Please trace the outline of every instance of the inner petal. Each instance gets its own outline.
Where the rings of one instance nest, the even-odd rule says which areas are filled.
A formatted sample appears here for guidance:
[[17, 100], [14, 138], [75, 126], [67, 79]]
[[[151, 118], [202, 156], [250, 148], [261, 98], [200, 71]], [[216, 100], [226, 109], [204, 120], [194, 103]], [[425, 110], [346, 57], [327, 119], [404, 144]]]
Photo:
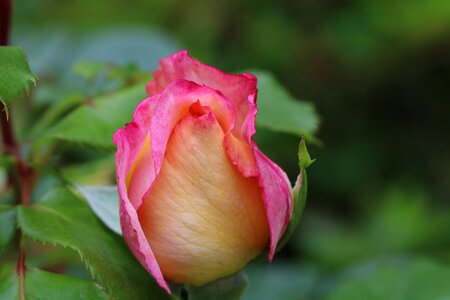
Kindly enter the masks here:
[[198, 285], [229, 275], [242, 267], [265, 247], [269, 238], [269, 231], [259, 185], [256, 178], [244, 178], [229, 160], [224, 148], [224, 132], [213, 115], [209, 113], [197, 117], [193, 115], [184, 117], [174, 129], [167, 146], [162, 167], [160, 173], [138, 212], [141, 225], [166, 280], [176, 283], [186, 283]]

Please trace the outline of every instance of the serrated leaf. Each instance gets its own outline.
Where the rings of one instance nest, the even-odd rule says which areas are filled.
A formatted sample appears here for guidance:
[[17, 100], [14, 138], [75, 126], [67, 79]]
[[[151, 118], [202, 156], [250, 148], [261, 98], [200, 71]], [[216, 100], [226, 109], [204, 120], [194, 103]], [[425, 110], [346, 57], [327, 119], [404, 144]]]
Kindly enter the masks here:
[[[36, 269], [27, 269], [24, 282], [25, 289], [24, 292], [26, 299], [39, 300], [58, 300], [62, 299], [69, 300], [105, 300], [109, 299], [102, 288], [94, 282], [64, 275], [52, 273]], [[0, 282], [0, 299], [19, 299], [19, 281], [16, 271]]]
[[122, 235], [120, 223], [119, 208], [119, 199], [118, 195], [117, 186], [79, 186], [75, 186], [82, 195], [99, 219], [109, 228], [117, 234]]
[[123, 127], [128, 121], [132, 119], [132, 114], [136, 107], [146, 96], [144, 83], [140, 83], [132, 87], [121, 90], [111, 95], [102, 96], [93, 100], [89, 103], [76, 109], [59, 122], [47, 130], [36, 142], [34, 146], [34, 151], [42, 145], [49, 141], [54, 139], [67, 142], [71, 142], [109, 150], [115, 149], [112, 140], [113, 134], [118, 128]]
[[381, 264], [374, 267], [370, 268], [370, 272], [358, 271], [351, 274], [342, 280], [327, 299], [332, 300], [362, 299], [379, 300], [413, 300], [450, 299], [450, 268], [425, 259], [418, 260], [405, 263], [397, 264], [390, 262], [387, 264]]
[[62, 188], [52, 191], [38, 203], [29, 207], [18, 207], [18, 224], [24, 234], [32, 239], [42, 242], [69, 247], [77, 251], [86, 264], [95, 279], [106, 289], [107, 293], [115, 299], [169, 299], [164, 291], [158, 287], [150, 275], [140, 265], [132, 255], [121, 237], [111, 232], [99, 221], [85, 202], [66, 189]]
[[0, 251], [4, 249], [10, 242], [13, 238], [16, 231], [16, 209], [14, 206], [4, 205], [0, 205]]
[[225, 278], [220, 279], [213, 282], [200, 287], [189, 287], [188, 291], [189, 293], [189, 300], [236, 300], [240, 299], [245, 289], [248, 285], [248, 279], [246, 275], [243, 271], [239, 272]]
[[319, 118], [312, 103], [293, 98], [276, 80], [270, 73], [259, 71], [250, 71], [258, 77], [258, 113], [256, 119], [256, 125], [273, 131], [294, 134], [299, 136], [304, 135], [308, 138], [314, 140], [314, 135], [318, 128], [319, 124]]
[[22, 48], [13, 46], [2, 46], [0, 49], [0, 100], [5, 103], [10, 103], [17, 98], [21, 96], [24, 92], [28, 93], [32, 82], [35, 86], [37, 78], [32, 73], [30, 69], [24, 52]]

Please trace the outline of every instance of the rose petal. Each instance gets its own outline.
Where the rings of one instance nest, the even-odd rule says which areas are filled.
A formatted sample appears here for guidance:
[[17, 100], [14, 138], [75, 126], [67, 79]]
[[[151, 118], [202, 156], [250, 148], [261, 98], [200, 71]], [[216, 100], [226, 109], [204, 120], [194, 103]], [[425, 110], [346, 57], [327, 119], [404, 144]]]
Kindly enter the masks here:
[[141, 225], [158, 261], [165, 278], [171, 282], [201, 285], [236, 272], [261, 251], [269, 240], [269, 232], [261, 192], [257, 178], [245, 178], [229, 160], [224, 148], [223, 141], [225, 134], [212, 114], [208, 113], [200, 116], [185, 116], [173, 129], [166, 150], [161, 170], [151, 190], [147, 195], [138, 212]]
[[142, 197], [149, 187], [155, 176], [151, 154], [151, 144], [149, 133], [151, 115], [153, 115], [156, 103], [159, 98], [158, 96], [153, 96], [145, 100], [139, 104], [133, 116], [133, 122], [127, 124], [124, 129], [120, 129], [115, 133], [113, 141], [117, 146], [116, 161], [117, 169], [117, 173], [126, 184], [127, 195], [134, 207], [136, 208], [140, 206], [142, 202]]
[[[120, 129], [115, 133], [113, 142], [117, 145], [116, 160], [116, 172], [119, 196], [120, 198], [120, 213], [121, 225], [124, 238], [130, 249], [138, 260], [156, 280], [156, 282], [170, 294], [170, 290], [163, 276], [152, 251], [144, 235], [135, 209], [142, 200], [139, 194], [146, 190], [153, 180], [154, 175], [151, 158], [149, 161], [147, 153], [145, 159], [140, 159], [142, 166], [136, 166], [134, 172], [140, 175], [139, 177], [129, 173], [136, 161], [140, 154], [147, 136], [150, 118], [153, 112], [155, 97], [151, 97], [140, 104], [137, 109], [134, 115], [134, 121], [126, 125], [125, 129]], [[135, 190], [135, 192], [129, 191], [127, 185], [127, 176], [133, 176], [131, 185]], [[134, 196], [133, 202], [129, 197], [129, 194]], [[147, 177], [143, 176], [145, 174], [149, 175]]]
[[290, 190], [290, 182], [284, 171], [264, 155], [255, 145], [254, 148], [255, 157], [259, 171], [259, 183], [263, 190], [262, 195], [265, 206], [270, 231], [269, 262], [273, 259], [278, 241], [279, 241], [285, 231], [291, 217], [292, 211], [292, 196]]
[[182, 51], [165, 58], [160, 61], [160, 66], [153, 75], [154, 80], [148, 83], [147, 88], [147, 94], [152, 95], [162, 92], [171, 82], [181, 79], [192, 81], [200, 85], [204, 85], [210, 88], [218, 91], [230, 100], [237, 113], [236, 118], [236, 122], [232, 132], [233, 136], [226, 142], [230, 144], [228, 148], [228, 153], [233, 162], [237, 165], [242, 174], [247, 177], [257, 175], [257, 168], [252, 154], [252, 150], [250, 144], [251, 137], [254, 133], [254, 114], [256, 110], [254, 103], [257, 91], [256, 86], [257, 81], [255, 76], [248, 73], [235, 75], [226, 73], [202, 63], [189, 56], [187, 51]]
[[198, 101], [204, 106], [209, 107], [217, 119], [223, 130], [227, 133], [233, 128], [235, 121], [235, 111], [228, 100], [216, 91], [204, 86], [201, 86], [193, 82], [182, 80], [177, 80], [170, 84], [161, 95], [156, 107], [150, 126], [150, 134], [153, 142], [152, 153], [154, 163], [155, 171], [157, 175], [161, 167], [166, 149], [167, 143], [174, 127], [183, 117], [187, 115], [192, 104]]

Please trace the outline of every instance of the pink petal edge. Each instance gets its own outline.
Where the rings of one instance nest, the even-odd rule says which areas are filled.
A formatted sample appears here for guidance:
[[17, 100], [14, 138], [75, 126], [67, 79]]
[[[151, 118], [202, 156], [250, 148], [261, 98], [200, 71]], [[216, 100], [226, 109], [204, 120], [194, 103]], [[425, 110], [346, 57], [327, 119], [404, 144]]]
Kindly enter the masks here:
[[[228, 147], [227, 150], [232, 160], [243, 175], [247, 177], [254, 176], [258, 174], [255, 161], [251, 156], [252, 151], [250, 147], [251, 138], [254, 133], [254, 127], [251, 126], [254, 122], [253, 110], [255, 109], [255, 105], [253, 101], [249, 101], [249, 97], [256, 97], [257, 90], [256, 88], [257, 80], [255, 76], [249, 73], [239, 74], [227, 74], [217, 69], [202, 63], [190, 57], [186, 49], [160, 60], [160, 67], [154, 72], [153, 77], [155, 79], [147, 84], [147, 94], [152, 95], [162, 92], [171, 82], [179, 79], [191, 81], [208, 87], [221, 93], [230, 100], [237, 113], [233, 134], [237, 140], [247, 142], [236, 148]], [[242, 159], [239, 154], [244, 152], [246, 159]]]
[[163, 276], [155, 257], [147, 241], [140, 225], [136, 210], [128, 197], [126, 182], [127, 173], [133, 161], [129, 161], [129, 155], [133, 156], [128, 146], [129, 144], [127, 131], [136, 132], [137, 124], [135, 122], [127, 124], [124, 129], [120, 129], [115, 133], [113, 142], [117, 145], [116, 162], [118, 191], [120, 200], [120, 217], [122, 230], [125, 241], [134, 255], [144, 268], [151, 274], [158, 284], [161, 287], [170, 295], [171, 291]]

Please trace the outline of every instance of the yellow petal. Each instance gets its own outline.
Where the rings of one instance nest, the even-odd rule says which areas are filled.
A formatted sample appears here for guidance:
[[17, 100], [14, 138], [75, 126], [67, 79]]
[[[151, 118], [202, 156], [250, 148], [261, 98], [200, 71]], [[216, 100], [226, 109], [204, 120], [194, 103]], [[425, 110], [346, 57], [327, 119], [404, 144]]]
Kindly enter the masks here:
[[187, 283], [198, 286], [231, 274], [237, 271], [264, 248], [269, 238], [269, 231], [260, 189], [256, 178], [244, 178], [229, 161], [224, 148], [224, 133], [212, 114], [206, 114], [199, 117], [187, 116], [173, 130], [166, 150], [163, 164], [160, 173], [138, 212], [141, 225], [166, 280], [176, 283]]

